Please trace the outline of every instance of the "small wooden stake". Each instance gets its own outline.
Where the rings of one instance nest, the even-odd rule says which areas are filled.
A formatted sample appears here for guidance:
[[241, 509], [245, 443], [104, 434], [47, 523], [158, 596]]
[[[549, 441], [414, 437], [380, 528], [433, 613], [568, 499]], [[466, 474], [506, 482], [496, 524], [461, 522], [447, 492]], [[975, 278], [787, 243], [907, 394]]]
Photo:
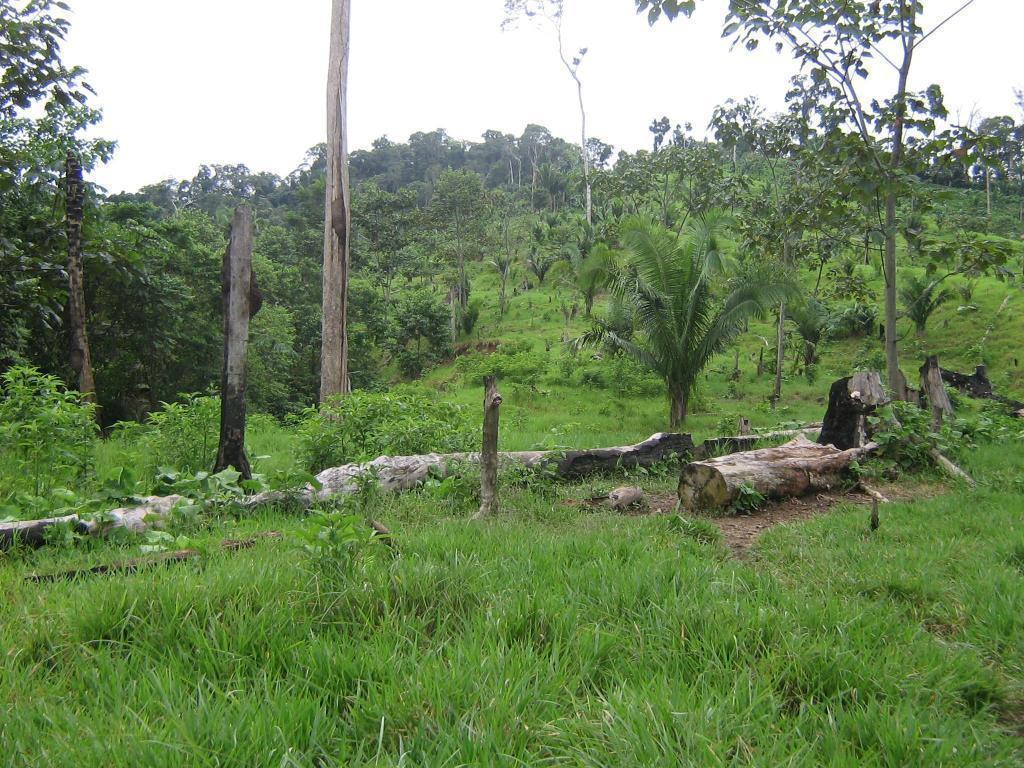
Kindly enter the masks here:
[[879, 500], [876, 498], [872, 498], [872, 505], [870, 523], [870, 530], [875, 531], [878, 529], [880, 524], [879, 519]]
[[251, 265], [253, 246], [253, 212], [248, 205], [236, 207], [232, 224], [230, 242], [224, 258], [222, 274], [222, 290], [224, 310], [224, 337], [225, 341], [221, 393], [221, 422], [219, 447], [214, 473], [232, 466], [240, 473], [243, 479], [251, 479], [251, 468], [245, 453], [246, 392], [247, 352], [250, 318], [259, 308], [258, 290], [253, 279]]
[[499, 411], [502, 398], [497, 388], [497, 380], [495, 376], [487, 376], [484, 380], [485, 390], [482, 451], [480, 460], [481, 470], [481, 507], [473, 519], [479, 519], [494, 513], [498, 508], [498, 445]]

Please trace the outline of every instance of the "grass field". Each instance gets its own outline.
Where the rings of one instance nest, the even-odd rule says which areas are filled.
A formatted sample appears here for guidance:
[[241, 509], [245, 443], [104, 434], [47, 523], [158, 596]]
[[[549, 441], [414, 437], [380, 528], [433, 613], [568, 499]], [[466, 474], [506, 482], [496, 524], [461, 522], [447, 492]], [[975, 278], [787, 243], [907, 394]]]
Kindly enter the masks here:
[[[0, 709], [0, 760], [9, 765], [141, 766], [542, 765], [1019, 765], [1024, 755], [1024, 512], [1018, 474], [1022, 453], [995, 446], [978, 450], [967, 466], [983, 481], [977, 492], [960, 489], [932, 500], [884, 507], [882, 529], [870, 536], [863, 507], [842, 507], [810, 523], [772, 530], [744, 563], [730, 557], [707, 523], [679, 524], [674, 517], [623, 517], [562, 505], [561, 500], [586, 489], [547, 486], [508, 493], [505, 514], [484, 524], [467, 524], [468, 507], [421, 491], [382, 501], [374, 513], [392, 527], [401, 556], [371, 560], [347, 577], [316, 567], [294, 538], [302, 522], [277, 511], [241, 521], [221, 520], [201, 536], [211, 542], [260, 530], [283, 530], [285, 538], [239, 554], [212, 551], [205, 559], [137, 573], [46, 584], [26, 583], [23, 575], [131, 555], [108, 543], [66, 552], [51, 550], [0, 561]], [[654, 477], [647, 485], [668, 489], [672, 477]]]

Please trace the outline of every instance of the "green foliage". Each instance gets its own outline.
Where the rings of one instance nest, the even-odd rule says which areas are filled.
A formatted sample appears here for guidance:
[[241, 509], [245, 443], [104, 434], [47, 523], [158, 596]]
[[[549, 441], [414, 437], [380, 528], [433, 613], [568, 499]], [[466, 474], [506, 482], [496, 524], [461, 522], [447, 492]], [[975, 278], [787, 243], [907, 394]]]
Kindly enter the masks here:
[[707, 218], [683, 238], [664, 228], [636, 218], [622, 228], [625, 259], [621, 265], [611, 265], [605, 284], [611, 286], [613, 306], [629, 314], [637, 333], [634, 338], [625, 338], [609, 323], [600, 321], [592, 331], [577, 340], [577, 346], [607, 342], [663, 378], [671, 401], [670, 425], [675, 428], [685, 419], [688, 399], [694, 394], [700, 373], [741, 331], [748, 320], [762, 314], [789, 292], [789, 285], [766, 271], [757, 280], [747, 279], [733, 285], [721, 301], [715, 295], [715, 278], [722, 273], [725, 259], [718, 230], [722, 222]]
[[877, 307], [872, 304], [857, 302], [853, 302], [837, 309], [830, 314], [828, 319], [827, 334], [829, 338], [839, 339], [871, 337], [876, 333], [879, 313]]
[[44, 374], [31, 367], [15, 366], [0, 376], [0, 506], [8, 504], [23, 508], [33, 516], [50, 507], [54, 500], [45, 498], [59, 489], [81, 483], [93, 466], [93, 449], [98, 433], [93, 406], [83, 401], [81, 394], [66, 389], [57, 377]]
[[691, 539], [702, 545], [717, 546], [722, 543], [722, 534], [718, 527], [711, 521], [705, 518], [697, 518], [681, 515], [673, 515], [667, 519], [666, 526], [671, 533]]
[[456, 363], [456, 368], [465, 383], [477, 384], [486, 376], [493, 375], [504, 381], [523, 383], [534, 383], [549, 369], [550, 359], [545, 353], [531, 351], [514, 345], [500, 346], [497, 351], [490, 353], [475, 351], [459, 357]]
[[143, 433], [143, 442], [150, 455], [153, 468], [166, 467], [189, 473], [200, 472], [212, 467], [217, 457], [220, 425], [220, 398], [210, 395], [187, 394], [183, 396], [180, 402], [164, 403], [161, 410], [151, 413], [147, 420], [148, 430]]
[[318, 472], [324, 468], [373, 459], [383, 455], [407, 455], [469, 451], [477, 447], [478, 431], [467, 410], [455, 405], [434, 400], [424, 395], [409, 391], [388, 393], [355, 392], [347, 396], [333, 400], [317, 409], [311, 408], [304, 411], [298, 426], [300, 462], [311, 472]]
[[730, 514], [749, 514], [755, 512], [761, 508], [766, 501], [765, 496], [748, 483], [742, 483], [738, 488], [738, 494], [735, 500], [731, 504], [728, 510]]
[[904, 276], [899, 291], [900, 298], [904, 305], [904, 314], [913, 321], [918, 334], [923, 334], [931, 316], [940, 306], [953, 298], [953, 291], [949, 289], [938, 290], [937, 282], [928, 277], [910, 274]]

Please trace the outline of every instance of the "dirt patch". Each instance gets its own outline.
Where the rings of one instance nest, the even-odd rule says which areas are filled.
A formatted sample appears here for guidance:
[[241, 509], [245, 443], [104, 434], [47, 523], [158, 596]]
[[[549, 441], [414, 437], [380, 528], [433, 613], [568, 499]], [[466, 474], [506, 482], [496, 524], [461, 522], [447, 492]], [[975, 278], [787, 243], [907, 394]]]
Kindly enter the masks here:
[[[829, 512], [840, 504], [870, 505], [872, 499], [866, 494], [858, 491], [835, 492], [770, 502], [754, 513], [720, 516], [707, 516], [722, 532], [724, 541], [734, 555], [740, 558], [746, 557], [760, 535], [764, 532], [778, 525], [804, 521]], [[881, 485], [872, 487], [892, 502], [917, 500], [937, 496], [944, 490], [940, 485]], [[675, 496], [660, 495], [650, 498], [650, 513], [672, 513], [677, 501]]]

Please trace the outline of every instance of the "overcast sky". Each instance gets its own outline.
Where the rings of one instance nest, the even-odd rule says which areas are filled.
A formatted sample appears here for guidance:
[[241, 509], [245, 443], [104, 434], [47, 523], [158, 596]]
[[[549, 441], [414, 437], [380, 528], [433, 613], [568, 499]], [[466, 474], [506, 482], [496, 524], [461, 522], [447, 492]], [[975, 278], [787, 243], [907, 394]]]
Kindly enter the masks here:
[[[65, 47], [65, 61], [86, 67], [106, 118], [99, 133], [120, 143], [113, 162], [95, 172], [95, 179], [114, 193], [168, 178], [190, 178], [201, 163], [245, 163], [249, 168], [287, 174], [299, 164], [307, 148], [324, 140], [325, 87], [330, 0], [72, 0], [72, 29]], [[489, 128], [519, 134], [528, 122], [546, 125], [556, 134], [578, 142], [578, 115], [573, 84], [558, 61], [550, 30], [536, 27], [502, 32], [504, 0], [353, 0], [350, 88], [350, 148], [363, 148], [380, 135], [403, 141], [413, 132], [444, 128], [455, 138], [476, 139]], [[590, 122], [588, 133], [630, 151], [649, 144], [651, 119], [667, 114], [674, 123], [690, 121], [701, 136], [715, 104], [756, 94], [770, 109], [781, 110], [788, 79], [797, 69], [792, 59], [769, 48], [751, 54], [719, 38], [725, 0], [703, 0], [694, 19], [651, 27], [633, 11], [633, 0], [567, 0], [566, 33], [573, 46], [590, 48], [582, 69]], [[1015, 114], [1013, 87], [1024, 87], [1022, 40], [1024, 0], [977, 0], [974, 5], [925, 44], [915, 62], [914, 87], [940, 82], [952, 113]], [[928, 0], [930, 24], [962, 4], [961, 0]], [[893, 72], [878, 65], [875, 73], [891, 94]]]

